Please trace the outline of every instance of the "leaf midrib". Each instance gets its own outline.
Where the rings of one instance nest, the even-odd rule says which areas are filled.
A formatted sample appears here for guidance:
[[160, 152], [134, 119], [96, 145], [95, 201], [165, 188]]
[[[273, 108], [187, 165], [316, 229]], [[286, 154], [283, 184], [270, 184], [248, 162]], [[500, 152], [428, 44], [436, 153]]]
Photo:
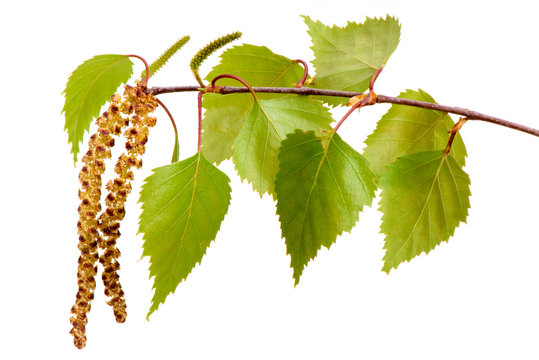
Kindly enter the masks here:
[[[318, 179], [320, 171], [324, 162], [327, 158], [328, 149], [333, 139], [334, 131], [330, 136], [326, 147], [325, 148], [320, 140], [320, 144], [324, 150], [322, 156], [315, 174], [314, 180], [309, 193], [304, 209], [305, 209], [302, 221], [301, 220], [299, 235], [300, 239], [302, 237], [306, 216], [307, 218], [308, 209], [312, 195], [317, 184]], [[295, 254], [299, 254], [300, 247], [302, 242], [298, 240]], [[298, 279], [300, 278], [295, 278]]]
[[[174, 264], [172, 268], [166, 281], [167, 283], [174, 273], [180, 253], [183, 253], [182, 249], [185, 236], [188, 227], [191, 219], [193, 204], [196, 192], [201, 156], [201, 152], [198, 152], [197, 156], [195, 173], [193, 177], [193, 189], [189, 206], [188, 211], [188, 215], [184, 229], [179, 241], [180, 247], [176, 253]], [[202, 252], [201, 246], [197, 236], [197, 241], [196, 241], [200, 251]]]
[[433, 192], [434, 187], [437, 181], [442, 167], [447, 157], [443, 155], [437, 169], [425, 201], [423, 206], [417, 219], [407, 237], [403, 242], [399, 248], [394, 254], [399, 254], [407, 243], [409, 242], [410, 238], [414, 232], [421, 219], [426, 208], [430, 200], [430, 198]]

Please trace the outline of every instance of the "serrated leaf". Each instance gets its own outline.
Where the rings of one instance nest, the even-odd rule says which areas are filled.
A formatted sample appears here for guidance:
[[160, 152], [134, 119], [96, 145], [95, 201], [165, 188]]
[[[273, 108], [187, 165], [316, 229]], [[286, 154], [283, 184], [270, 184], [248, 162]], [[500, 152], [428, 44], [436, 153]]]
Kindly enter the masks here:
[[76, 164], [79, 146], [83, 139], [84, 132], [88, 130], [93, 119], [97, 117], [102, 107], [110, 98], [122, 83], [127, 82], [131, 76], [133, 63], [126, 55], [120, 55], [108, 54], [106, 55], [99, 55], [87, 60], [77, 67], [70, 76], [63, 92], [66, 100], [62, 111], [65, 115], [65, 128], [68, 133], [68, 141], [72, 146], [71, 152], [72, 152]]
[[[388, 16], [384, 19], [374, 19], [368, 18], [361, 24], [349, 22], [346, 27], [328, 27], [318, 21], [313, 21], [309, 16], [303, 16], [309, 28], [308, 32], [313, 42], [312, 48], [315, 58], [313, 62], [316, 72], [314, 87], [324, 89], [330, 89], [347, 91], [362, 92], [368, 89], [370, 80], [375, 71], [385, 64], [398, 45], [400, 38], [400, 25], [396, 18]], [[332, 105], [344, 105], [347, 101], [338, 98], [324, 97], [324, 101]]]
[[[363, 154], [369, 162], [371, 169], [375, 174], [380, 175], [384, 170], [386, 165], [401, 156], [431, 150], [444, 150], [449, 138], [448, 131], [455, 125], [448, 113], [432, 110], [401, 105], [392, 105], [386, 114], [378, 121], [376, 129], [365, 141], [366, 147]], [[460, 166], [464, 166], [467, 153], [461, 136], [457, 133], [450, 152]], [[436, 103], [430, 95], [423, 91], [406, 90], [397, 97], [408, 99]]]
[[215, 238], [229, 206], [231, 189], [229, 185], [229, 178], [198, 153], [188, 159], [155, 169], [153, 174], [147, 178], [141, 192], [142, 212], [140, 217], [139, 232], [144, 234], [144, 256], [150, 256], [150, 277], [154, 277], [154, 286], [155, 291], [148, 317], [164, 302], [169, 293], [173, 293], [180, 282], [184, 280], [195, 266], [200, 262], [210, 244]]
[[279, 154], [280, 168], [276, 178], [275, 189], [277, 200], [277, 211], [281, 225], [282, 234], [286, 241], [287, 252], [291, 257], [291, 266], [294, 272], [293, 276], [297, 284], [304, 268], [309, 261], [315, 257], [322, 245], [329, 248], [343, 231], [349, 232], [358, 220], [360, 212], [364, 205], [370, 205], [375, 192], [374, 175], [368, 168], [364, 158], [340, 138], [338, 134], [332, 132], [320, 137], [313, 132], [298, 131], [288, 135], [282, 143]]
[[[232, 74], [240, 77], [246, 81], [252, 86], [262, 86], [291, 87], [300, 80], [303, 74], [303, 67], [292, 60], [274, 53], [265, 47], [244, 44], [240, 46], [236, 46], [224, 52], [221, 57], [221, 62], [207, 75], [206, 80], [210, 81], [216, 76], [222, 74]], [[203, 123], [202, 150], [204, 155], [208, 160], [217, 164], [233, 155], [232, 146], [243, 124], [248, 118], [253, 108], [254, 104], [251, 94], [230, 94], [226, 96], [208, 93], [204, 95], [203, 104], [205, 111]], [[219, 86], [229, 85], [234, 86], [242, 86], [238, 82], [228, 79], [223, 79], [218, 82]], [[260, 99], [268, 99], [281, 97], [284, 95], [274, 94], [259, 94]]]
[[333, 120], [329, 112], [320, 101], [314, 100], [307, 97], [287, 96], [276, 99], [257, 99], [249, 116], [243, 125], [233, 145], [233, 160], [240, 177], [249, 181], [255, 190], [259, 192], [261, 196], [265, 193], [273, 194], [275, 177], [279, 168], [278, 154], [281, 141], [290, 133], [297, 129], [312, 130], [319, 134], [321, 130], [332, 130], [329, 125]]
[[383, 214], [381, 232], [386, 234], [384, 250], [386, 248], [383, 271], [388, 272], [404, 261], [408, 261], [423, 252], [427, 253], [443, 241], [447, 241], [453, 234], [460, 222], [465, 222], [468, 214], [470, 190], [469, 191], [470, 179], [452, 155], [444, 156], [444, 151], [427, 151], [404, 156], [387, 165], [387, 170], [381, 176], [379, 185], [382, 190], [381, 194], [380, 209]]

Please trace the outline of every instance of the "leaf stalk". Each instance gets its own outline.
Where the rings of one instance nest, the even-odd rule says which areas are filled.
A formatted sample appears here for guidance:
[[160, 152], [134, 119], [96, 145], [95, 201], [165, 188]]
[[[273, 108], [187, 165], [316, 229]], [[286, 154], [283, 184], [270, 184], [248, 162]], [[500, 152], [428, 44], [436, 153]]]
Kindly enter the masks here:
[[141, 81], [141, 85], [146, 88], [149, 77], [149, 66], [146, 60], [140, 56], [138, 55], [130, 54], [125, 56], [130, 57], [134, 57], [140, 60], [144, 63], [145, 67], [145, 76]]
[[164, 104], [164, 103], [157, 98], [156, 99], [156, 100], [160, 106], [164, 109], [168, 116], [172, 124], [175, 136], [175, 145], [173, 153], [172, 162], [174, 162], [178, 160], [177, 150], [178, 148], [178, 132], [177, 127], [172, 115], [169, 110]]

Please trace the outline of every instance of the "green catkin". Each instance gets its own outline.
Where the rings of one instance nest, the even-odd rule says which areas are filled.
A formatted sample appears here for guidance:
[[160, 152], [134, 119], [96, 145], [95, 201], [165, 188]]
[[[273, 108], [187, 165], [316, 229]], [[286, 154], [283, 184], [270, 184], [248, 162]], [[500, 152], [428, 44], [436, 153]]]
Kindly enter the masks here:
[[223, 36], [209, 43], [205, 47], [198, 51], [196, 55], [192, 59], [190, 63], [190, 67], [198, 82], [203, 86], [198, 70], [201, 65], [212, 53], [233, 41], [239, 39], [243, 33], [240, 32], [236, 32]]
[[113, 136], [121, 134], [122, 128], [129, 121], [121, 116], [124, 105], [120, 103], [121, 96], [117, 94], [110, 98], [112, 102], [108, 109], [96, 121], [98, 128], [97, 132], [90, 137], [88, 150], [82, 159], [83, 165], [79, 174], [79, 180], [81, 184], [79, 195], [81, 202], [78, 209], [79, 219], [77, 226], [79, 238], [78, 247], [81, 253], [78, 262], [77, 278], [78, 282], [78, 289], [75, 303], [71, 310], [72, 315], [70, 319], [72, 326], [71, 334], [74, 338], [74, 343], [77, 348], [82, 349], [86, 343], [85, 327], [87, 323], [87, 315], [91, 308], [91, 301], [93, 300], [96, 283], [95, 278], [97, 273], [98, 245], [101, 239], [98, 229], [98, 222], [97, 215], [101, 210], [100, 200], [101, 196], [102, 175], [105, 170], [104, 161], [111, 157], [111, 148], [114, 144]]
[[140, 168], [142, 164], [141, 156], [145, 153], [145, 145], [148, 139], [149, 128], [154, 126], [157, 118], [149, 116], [158, 106], [157, 100], [153, 95], [145, 93], [143, 88], [139, 83], [136, 87], [131, 87], [126, 91], [128, 94], [127, 98], [134, 110], [134, 114], [130, 118], [130, 126], [124, 133], [127, 151], [120, 156], [115, 167], [117, 177], [107, 183], [106, 187], [108, 194], [105, 198], [106, 210], [99, 216], [99, 229], [103, 235], [102, 240], [98, 242], [99, 248], [103, 250], [99, 258], [99, 262], [103, 267], [102, 279], [104, 286], [105, 295], [111, 299], [107, 302], [112, 308], [117, 322], [122, 323], [126, 320], [126, 304], [118, 273], [120, 266], [117, 260], [120, 256], [116, 243], [120, 235], [120, 221], [125, 217], [125, 203], [128, 195], [131, 191], [131, 182], [134, 178], [132, 168]]
[[[156, 60], [149, 66], [149, 78], [153, 76], [157, 71], [159, 71], [162, 66], [165, 65], [168, 60], [179, 50], [190, 40], [190, 36], [184, 36], [178, 40], [172, 45]], [[141, 78], [144, 78], [146, 75], [146, 70], [144, 70], [141, 75]]]

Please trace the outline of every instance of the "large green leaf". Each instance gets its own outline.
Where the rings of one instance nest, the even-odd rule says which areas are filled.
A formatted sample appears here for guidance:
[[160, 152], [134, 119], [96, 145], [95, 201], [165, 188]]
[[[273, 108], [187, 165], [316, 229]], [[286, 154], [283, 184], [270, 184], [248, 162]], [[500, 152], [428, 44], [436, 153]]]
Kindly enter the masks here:
[[465, 222], [470, 205], [469, 200], [470, 192], [469, 188], [470, 180], [467, 174], [462, 170], [461, 165], [450, 155], [444, 157], [444, 151], [427, 151], [401, 157], [387, 166], [387, 170], [381, 176], [379, 183], [382, 190], [381, 195], [380, 208], [383, 213], [381, 231], [386, 234], [385, 241], [384, 271], [388, 272], [393, 268], [397, 268], [400, 263], [410, 260], [423, 252], [427, 253], [443, 241], [447, 241], [453, 234], [460, 222]]
[[288, 136], [282, 143], [279, 154], [280, 168], [276, 178], [275, 187], [277, 202], [277, 213], [280, 219], [282, 234], [286, 241], [287, 252], [291, 257], [291, 266], [294, 271], [293, 276], [297, 284], [304, 268], [309, 261], [314, 258], [322, 245], [328, 248], [336, 241], [336, 237], [344, 231], [350, 231], [358, 220], [360, 212], [364, 205], [370, 205], [375, 192], [374, 175], [368, 168], [365, 159], [333, 132], [327, 133], [323, 136], [317, 136], [313, 131], [305, 132], [298, 130]]
[[314, 100], [307, 97], [288, 96], [275, 99], [262, 100], [257, 98], [248, 118], [243, 125], [233, 145], [233, 158], [237, 171], [242, 179], [246, 179], [252, 183], [253, 188], [261, 194], [268, 193], [273, 195], [275, 177], [279, 168], [278, 154], [281, 141], [290, 133], [297, 129], [312, 130], [319, 134], [321, 129], [327, 131], [331, 130], [329, 125], [333, 120], [329, 112], [320, 101]]
[[[313, 64], [316, 70], [316, 76], [314, 86], [318, 88], [362, 92], [368, 89], [370, 79], [376, 70], [385, 64], [398, 45], [400, 37], [400, 25], [397, 19], [389, 16], [384, 19], [372, 19], [368, 18], [361, 24], [349, 22], [346, 27], [327, 27], [319, 21], [315, 22], [309, 16], [304, 16], [305, 21], [309, 28], [308, 32], [311, 37], [313, 45], [312, 47], [315, 57]], [[325, 101], [332, 105], [341, 105], [347, 103], [341, 99], [325, 97]]]
[[[392, 105], [388, 112], [378, 121], [376, 129], [365, 141], [367, 145], [363, 154], [369, 162], [371, 169], [375, 174], [380, 175], [384, 170], [386, 165], [401, 156], [425, 151], [445, 149], [449, 136], [448, 131], [453, 127], [454, 123], [449, 115], [443, 112], [420, 108], [401, 105]], [[464, 166], [466, 154], [466, 150], [461, 136], [457, 133], [451, 149], [451, 154], [460, 165]], [[407, 90], [398, 96], [402, 98], [435, 103], [434, 99], [424, 91]]]
[[[224, 52], [221, 57], [221, 62], [207, 75], [206, 80], [210, 81], [216, 76], [222, 74], [232, 74], [240, 77], [246, 81], [252, 86], [262, 86], [291, 87], [301, 79], [304, 71], [301, 65], [285, 57], [275, 54], [268, 48], [244, 44], [240, 46], [236, 46]], [[253, 109], [254, 103], [251, 94], [239, 94], [221, 95], [208, 93], [204, 95], [203, 104], [205, 111], [203, 123], [202, 151], [207, 159], [212, 162], [219, 163], [233, 155], [232, 146], [243, 124], [248, 118]], [[218, 81], [218, 85], [242, 86], [238, 82], [228, 79], [223, 79]], [[277, 98], [283, 96], [278, 94], [258, 94], [261, 99]]]
[[72, 146], [72, 151], [75, 163], [76, 162], [80, 144], [83, 140], [84, 132], [88, 130], [93, 119], [97, 117], [102, 107], [110, 98], [122, 83], [127, 82], [131, 76], [133, 63], [127, 56], [110, 54], [108, 55], [99, 55], [85, 61], [73, 71], [69, 78], [63, 93], [66, 98], [62, 113], [65, 113], [65, 128], [68, 133], [68, 141]]
[[188, 159], [155, 169], [153, 174], [147, 178], [142, 188], [140, 199], [142, 203], [139, 231], [144, 234], [144, 256], [150, 256], [150, 277], [154, 276], [154, 287], [155, 291], [148, 317], [164, 302], [169, 293], [173, 293], [180, 282], [184, 280], [195, 266], [202, 258], [210, 244], [215, 238], [229, 206], [231, 189], [229, 185], [229, 178], [208, 161], [199, 152]]

